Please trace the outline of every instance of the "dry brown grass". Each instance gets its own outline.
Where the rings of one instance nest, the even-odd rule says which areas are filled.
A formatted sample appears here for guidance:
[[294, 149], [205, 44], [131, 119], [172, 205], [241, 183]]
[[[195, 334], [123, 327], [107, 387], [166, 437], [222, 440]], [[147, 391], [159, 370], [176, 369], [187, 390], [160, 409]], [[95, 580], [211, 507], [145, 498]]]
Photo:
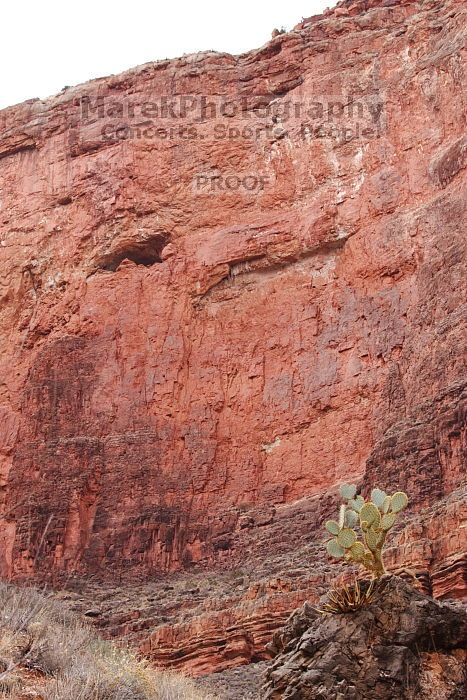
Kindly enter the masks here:
[[180, 675], [152, 670], [145, 661], [140, 660], [129, 650], [120, 648], [99, 638], [94, 631], [60, 603], [32, 589], [19, 589], [10, 585], [0, 584], [0, 699], [35, 698], [39, 700], [209, 700], [209, 696], [198, 689], [191, 680]]

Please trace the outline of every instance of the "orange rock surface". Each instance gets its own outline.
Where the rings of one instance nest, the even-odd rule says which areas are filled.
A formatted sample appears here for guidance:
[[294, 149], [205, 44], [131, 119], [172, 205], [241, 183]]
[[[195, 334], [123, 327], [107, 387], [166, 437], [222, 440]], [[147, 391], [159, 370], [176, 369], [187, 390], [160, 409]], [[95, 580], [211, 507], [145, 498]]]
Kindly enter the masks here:
[[[59, 581], [73, 575], [104, 580], [150, 581], [175, 572], [223, 570], [279, 554], [283, 573], [298, 542], [316, 549], [313, 566], [328, 566], [320, 549], [322, 521], [334, 507], [336, 485], [345, 479], [406, 490], [411, 498], [411, 518], [390, 561], [394, 567], [414, 564], [436, 595], [461, 597], [466, 591], [465, 549], [465, 374], [464, 357], [466, 149], [463, 85], [464, 3], [459, 0], [432, 1], [358, 0], [304, 21], [259, 49], [237, 57], [209, 52], [158, 62], [70, 89], [47, 101], [33, 100], [0, 112], [0, 510], [0, 572], [3, 577]], [[166, 630], [156, 618], [141, 643], [157, 659], [202, 672], [256, 659], [272, 627], [244, 638], [234, 630], [250, 613], [232, 603], [228, 612]], [[264, 616], [275, 615], [278, 623], [317, 586], [304, 578], [290, 593], [277, 591]], [[202, 652], [205, 629], [213, 629], [214, 649]]]

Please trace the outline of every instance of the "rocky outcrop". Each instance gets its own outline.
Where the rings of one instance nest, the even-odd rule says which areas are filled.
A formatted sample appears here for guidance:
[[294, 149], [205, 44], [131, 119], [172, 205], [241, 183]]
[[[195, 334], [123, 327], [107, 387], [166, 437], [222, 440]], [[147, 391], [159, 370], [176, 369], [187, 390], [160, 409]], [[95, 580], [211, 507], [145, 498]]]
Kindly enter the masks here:
[[420, 593], [397, 577], [390, 577], [380, 583], [378, 596], [369, 606], [355, 613], [328, 615], [323, 616], [308, 604], [292, 616], [283, 630], [274, 637], [271, 647], [276, 657], [267, 672], [267, 678], [262, 697], [267, 700], [337, 700], [341, 698], [391, 700], [397, 697], [403, 700], [442, 698], [449, 700], [461, 700], [467, 692], [467, 613], [464, 606], [440, 603]]
[[236, 57], [209, 52], [151, 64], [67, 90], [47, 101], [34, 100], [0, 111], [0, 575], [8, 578], [47, 580], [57, 587], [80, 577], [125, 596], [139, 585], [158, 585], [247, 568], [243, 587], [184, 608], [175, 598], [154, 609], [150, 600], [123, 604], [125, 620], [106, 619], [108, 632], [133, 638], [157, 662], [203, 672], [263, 658], [266, 639], [290, 612], [334, 576], [320, 548], [322, 521], [334, 510], [336, 485], [343, 480], [407, 490], [412, 506], [404, 528], [395, 533], [387, 559], [392, 569], [413, 565], [427, 589], [440, 598], [465, 596], [465, 399], [463, 344], [465, 175], [462, 84], [465, 8], [460, 0], [406, 1], [346, 1], [325, 15], [309, 18], [256, 51]]

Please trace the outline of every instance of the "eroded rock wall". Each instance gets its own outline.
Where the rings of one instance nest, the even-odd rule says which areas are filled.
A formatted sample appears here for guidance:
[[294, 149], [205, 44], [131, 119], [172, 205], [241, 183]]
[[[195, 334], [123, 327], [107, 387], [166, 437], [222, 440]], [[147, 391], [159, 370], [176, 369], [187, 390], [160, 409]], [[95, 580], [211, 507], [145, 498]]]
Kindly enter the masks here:
[[[465, 593], [465, 540], [460, 529], [465, 500], [449, 500], [465, 481], [464, 360], [465, 245], [464, 4], [457, 0], [425, 2], [345, 2], [323, 16], [310, 18], [260, 49], [238, 57], [210, 52], [152, 64], [68, 90], [46, 101], [33, 100], [0, 112], [0, 498], [4, 517], [0, 534], [0, 570], [3, 577], [92, 576], [112, 580], [122, 575], [144, 579], [194, 567], [234, 567], [244, 560], [294, 550], [294, 535], [313, 543], [340, 480], [355, 479], [408, 490], [414, 510], [441, 508], [439, 524], [413, 525], [418, 548], [408, 542], [393, 558], [394, 566], [416, 563], [439, 582], [439, 595]], [[147, 112], [165, 96], [169, 101], [157, 118]], [[221, 109], [219, 95], [228, 96], [238, 110]], [[225, 178], [241, 184], [229, 190]]]

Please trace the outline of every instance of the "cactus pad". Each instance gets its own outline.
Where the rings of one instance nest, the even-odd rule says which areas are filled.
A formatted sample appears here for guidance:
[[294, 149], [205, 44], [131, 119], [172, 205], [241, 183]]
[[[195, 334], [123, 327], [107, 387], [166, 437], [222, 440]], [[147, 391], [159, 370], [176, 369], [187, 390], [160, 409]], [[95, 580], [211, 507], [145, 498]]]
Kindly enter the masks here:
[[377, 523], [379, 526], [380, 514], [378, 509], [372, 502], [366, 502], [362, 507], [359, 514], [360, 516], [360, 521], [366, 521], [370, 525]]
[[349, 484], [342, 484], [339, 489], [340, 494], [342, 498], [346, 500], [353, 499], [356, 493], [357, 489], [355, 485]]
[[363, 497], [359, 495], [349, 501], [349, 505], [352, 509], [358, 513], [361, 509], [363, 506], [365, 502]]
[[339, 518], [339, 528], [341, 529], [343, 528], [345, 524], [345, 520], [346, 508], [345, 504], [340, 505]]
[[345, 524], [349, 527], [353, 527], [357, 524], [359, 519], [357, 513], [353, 510], [349, 509], [346, 511], [345, 518]]
[[383, 514], [388, 513], [391, 505], [391, 496], [386, 496], [383, 503], [382, 510]]
[[340, 546], [346, 549], [350, 548], [356, 541], [357, 539], [356, 533], [352, 529], [348, 528], [343, 528], [339, 533], [337, 537], [337, 541]]
[[384, 514], [381, 520], [381, 528], [385, 531], [386, 531], [392, 528], [396, 520], [396, 514], [394, 513], [386, 513], [388, 514]]
[[344, 556], [345, 552], [344, 548], [339, 545], [336, 539], [331, 539], [327, 544], [327, 551], [329, 555], [335, 558], [341, 558]]
[[364, 545], [360, 542], [356, 541], [350, 548], [349, 552], [354, 560], [357, 561], [364, 558], [365, 553], [365, 549]]
[[393, 513], [397, 513], [402, 510], [406, 507], [408, 503], [408, 499], [407, 495], [403, 492], [397, 492], [392, 495], [391, 501], [391, 509]]
[[333, 535], [337, 535], [338, 534], [340, 529], [339, 525], [336, 521], [332, 520], [328, 520], [325, 525], [326, 530], [331, 534]]
[[379, 542], [380, 538], [380, 534], [376, 531], [370, 528], [365, 534], [365, 542], [371, 551], [375, 551], [378, 547]]
[[386, 493], [380, 489], [376, 488], [371, 491], [371, 500], [380, 510], [382, 507], [386, 497]]

